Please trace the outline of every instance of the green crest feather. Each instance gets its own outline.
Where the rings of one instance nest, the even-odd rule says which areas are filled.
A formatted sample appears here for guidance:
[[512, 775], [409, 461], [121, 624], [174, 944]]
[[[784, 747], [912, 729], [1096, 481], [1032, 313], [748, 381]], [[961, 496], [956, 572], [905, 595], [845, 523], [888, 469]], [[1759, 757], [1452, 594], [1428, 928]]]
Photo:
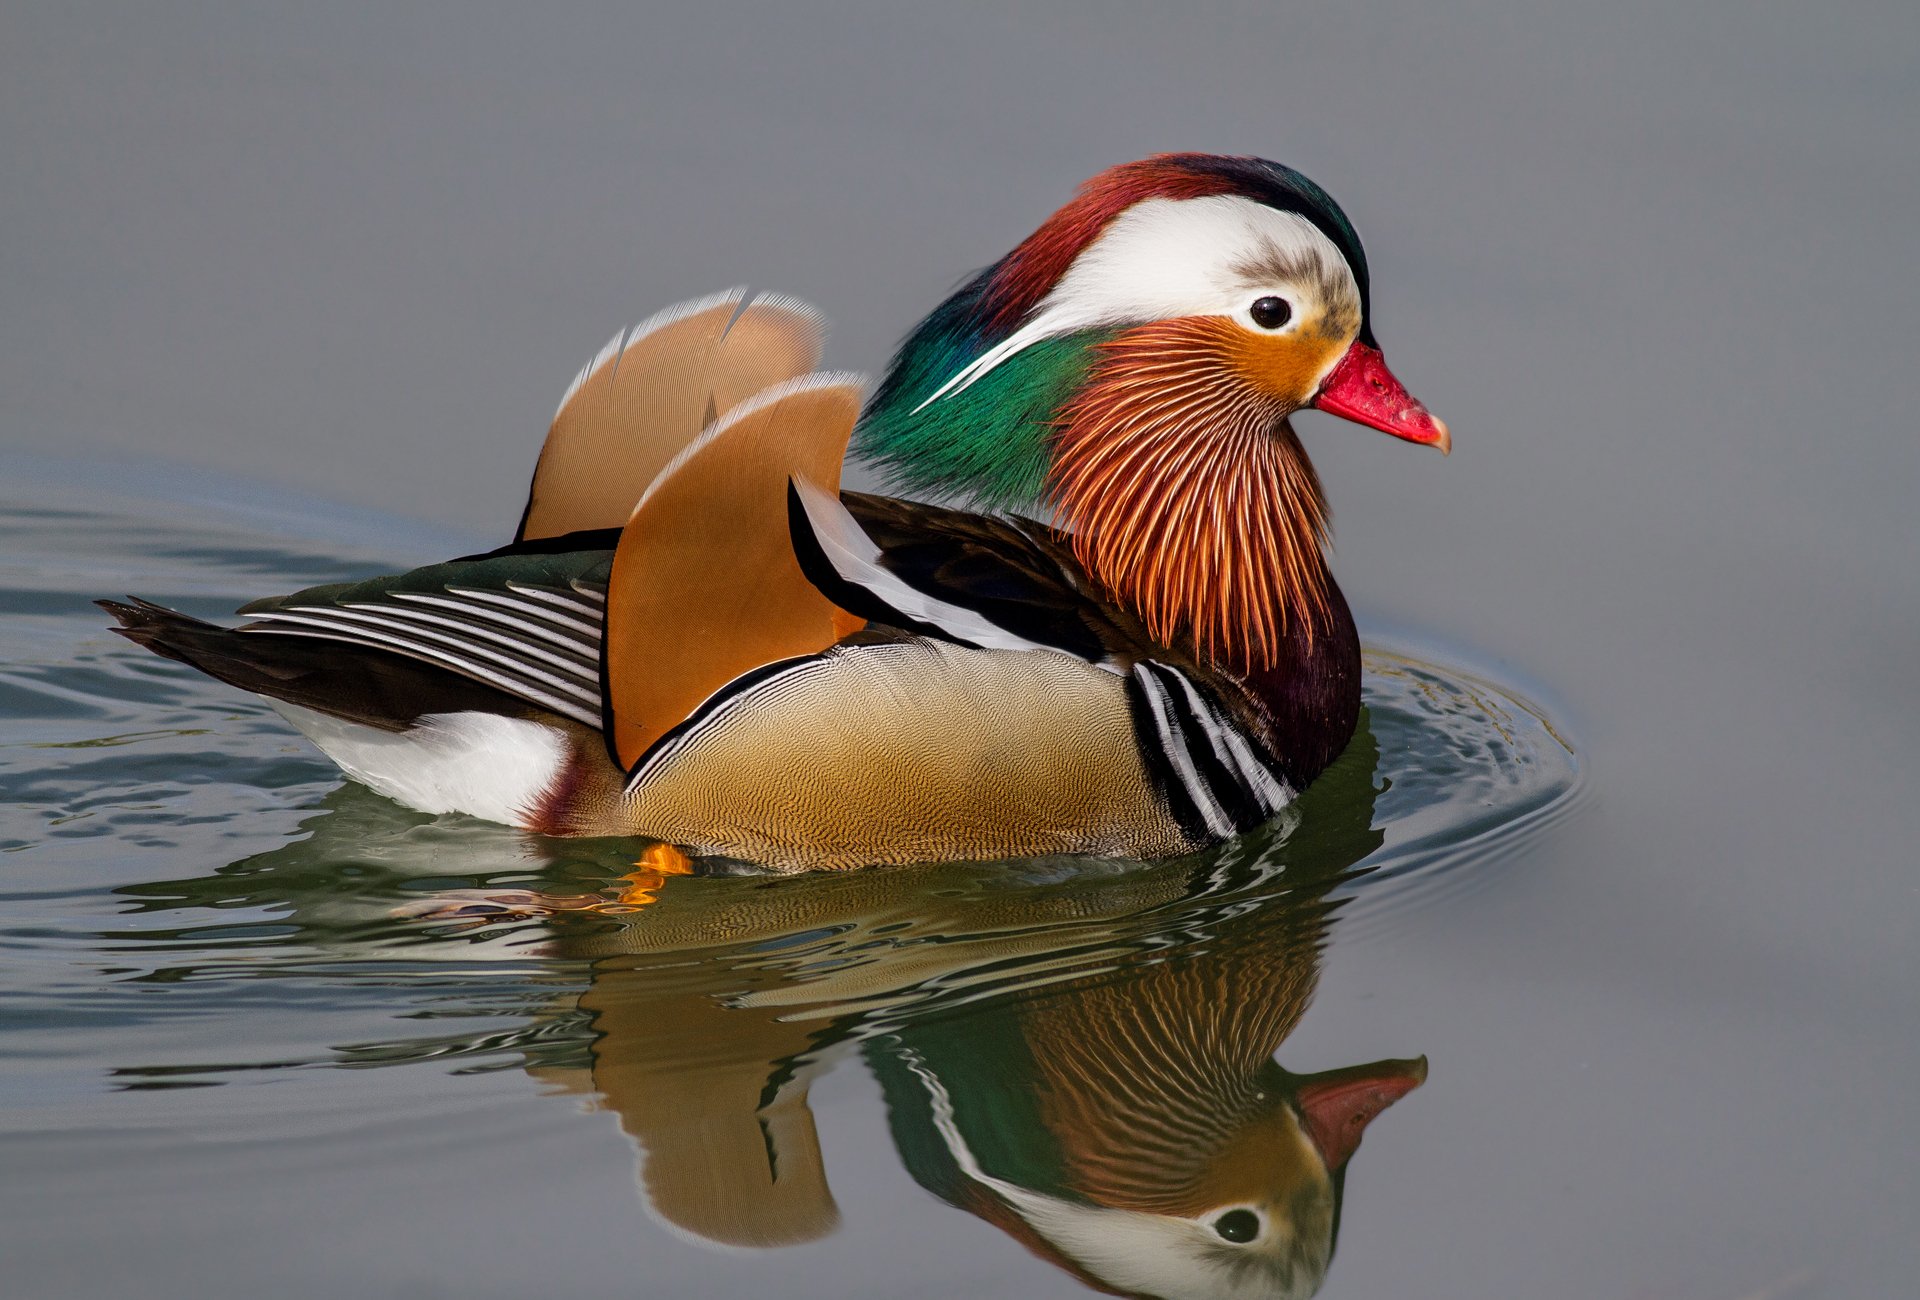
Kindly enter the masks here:
[[853, 452], [880, 470], [892, 491], [937, 498], [968, 497], [988, 508], [1005, 509], [1031, 503], [1044, 493], [1051, 460], [1053, 421], [1072, 394], [1084, 384], [1106, 331], [1085, 332], [1038, 341], [967, 384], [929, 403], [926, 399], [998, 340], [977, 327], [977, 300], [985, 275], [963, 288], [926, 319], [901, 346], [855, 430]]

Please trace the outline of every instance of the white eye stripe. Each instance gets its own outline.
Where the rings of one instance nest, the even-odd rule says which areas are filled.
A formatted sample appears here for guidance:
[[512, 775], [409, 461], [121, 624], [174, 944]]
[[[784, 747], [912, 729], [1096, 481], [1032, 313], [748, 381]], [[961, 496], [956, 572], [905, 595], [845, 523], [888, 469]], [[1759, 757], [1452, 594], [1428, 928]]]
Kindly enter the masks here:
[[1020, 328], [951, 377], [919, 407], [963, 389], [1011, 357], [1045, 339], [1086, 330], [1192, 316], [1226, 316], [1250, 323], [1250, 304], [1264, 296], [1285, 297], [1297, 322], [1314, 310], [1348, 309], [1359, 322], [1359, 293], [1351, 271], [1335, 244], [1306, 218], [1231, 194], [1184, 200], [1148, 199], [1124, 211], [1082, 252]]
[[1294, 280], [1318, 281], [1335, 269], [1351, 285], [1351, 275], [1334, 244], [1304, 217], [1236, 196], [1224, 195], [1188, 200], [1147, 200], [1122, 213], [1074, 262], [1042, 304], [1040, 316], [1056, 306], [1072, 305], [1088, 317], [1110, 323], [1237, 312], [1262, 290], [1281, 288]]

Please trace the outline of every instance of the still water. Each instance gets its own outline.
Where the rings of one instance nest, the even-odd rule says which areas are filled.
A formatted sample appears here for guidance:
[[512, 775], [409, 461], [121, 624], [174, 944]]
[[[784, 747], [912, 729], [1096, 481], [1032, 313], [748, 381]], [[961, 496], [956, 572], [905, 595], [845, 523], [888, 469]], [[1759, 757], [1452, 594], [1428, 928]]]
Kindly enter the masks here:
[[109, 636], [88, 598], [130, 590], [212, 617], [250, 595], [404, 564], [432, 541], [392, 521], [325, 522], [257, 497], [247, 516], [188, 496], [128, 501], [87, 480], [44, 474], [4, 504], [0, 786], [5, 792], [0, 932], [7, 1295], [482, 1294], [576, 1293], [575, 1250], [620, 1294], [1084, 1294], [1084, 1286], [1161, 1294], [1306, 1294], [1353, 1254], [1392, 1247], [1364, 1189], [1403, 1178], [1430, 1115], [1420, 1087], [1447, 1071], [1447, 1025], [1388, 1030], [1349, 996], [1315, 1048], [1292, 1043], [1326, 981], [1329, 948], [1403, 932], [1437, 902], [1500, 887], [1581, 803], [1578, 748], [1539, 705], [1468, 670], [1385, 645], [1369, 650], [1364, 722], [1349, 752], [1274, 824], [1214, 852], [1166, 862], [1050, 860], [792, 877], [647, 877], [630, 843], [543, 840], [468, 819], [423, 817], [342, 780], [264, 705]]

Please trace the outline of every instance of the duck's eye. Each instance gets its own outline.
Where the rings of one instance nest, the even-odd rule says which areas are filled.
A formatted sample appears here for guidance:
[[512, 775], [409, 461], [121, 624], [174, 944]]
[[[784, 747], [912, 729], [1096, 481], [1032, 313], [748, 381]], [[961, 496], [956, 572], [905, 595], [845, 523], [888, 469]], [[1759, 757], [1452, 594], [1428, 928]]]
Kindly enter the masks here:
[[1253, 1241], [1259, 1234], [1260, 1225], [1258, 1217], [1250, 1211], [1243, 1209], [1236, 1209], [1223, 1214], [1213, 1222], [1212, 1226], [1217, 1235], [1230, 1242], [1241, 1244]]
[[1267, 296], [1255, 301], [1250, 308], [1250, 314], [1253, 321], [1262, 328], [1270, 330], [1278, 329], [1285, 325], [1292, 317], [1292, 308], [1287, 300], [1274, 296]]

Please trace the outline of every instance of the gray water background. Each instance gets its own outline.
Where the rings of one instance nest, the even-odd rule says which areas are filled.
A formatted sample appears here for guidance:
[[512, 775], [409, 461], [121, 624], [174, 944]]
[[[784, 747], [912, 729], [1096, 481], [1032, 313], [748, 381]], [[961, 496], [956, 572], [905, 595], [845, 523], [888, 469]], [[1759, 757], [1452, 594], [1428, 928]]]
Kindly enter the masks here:
[[[1450, 461], [1311, 415], [1299, 422], [1336, 510], [1338, 575], [1369, 627], [1417, 629], [1556, 704], [1584, 746], [1593, 792], [1579, 819], [1490, 887], [1443, 896], [1387, 943], [1335, 945], [1324, 985], [1363, 1000], [1381, 1054], [1434, 1035], [1435, 1077], [1346, 1209], [1373, 1242], [1338, 1262], [1327, 1295], [1746, 1298], [1764, 1294], [1899, 1298], [1920, 1288], [1915, 798], [1920, 592], [1914, 312], [1920, 204], [1920, 21], [1911, 5], [1273, 6], [783, 6], [297, 9], [8, 5], [0, 33], [0, 445], [137, 473], [140, 459], [200, 466], [492, 537], [509, 529], [552, 401], [605, 336], [664, 303], [741, 281], [810, 298], [836, 321], [829, 364], [869, 369], [960, 274], [1003, 253], [1093, 170], [1161, 148], [1261, 153], [1303, 168], [1338, 196], [1368, 240], [1377, 328], [1396, 372], [1456, 430]], [[281, 1202], [234, 1226], [236, 1249], [284, 1285], [288, 1257], [313, 1255], [315, 1294], [346, 1258], [407, 1294], [485, 1292], [533, 1276], [554, 1294], [647, 1293], [620, 1254], [585, 1247], [633, 1231], [630, 1168], [554, 1131], [514, 1130], [511, 1151], [550, 1209], [497, 1232], [475, 1219], [493, 1205], [440, 1147], [292, 1186], [240, 1167]], [[915, 1266], [953, 1256], [881, 1221], [763, 1270], [801, 1294], [909, 1293]], [[125, 1207], [191, 1219], [159, 1168], [141, 1202], [120, 1171], [101, 1189], [103, 1238], [135, 1240], [157, 1276], [196, 1266]], [[823, 1109], [854, 1182], [910, 1196], [852, 1078]], [[951, 1213], [926, 1223], [977, 1241], [984, 1230]], [[1312, 1017], [1290, 1050], [1315, 1054]]]

